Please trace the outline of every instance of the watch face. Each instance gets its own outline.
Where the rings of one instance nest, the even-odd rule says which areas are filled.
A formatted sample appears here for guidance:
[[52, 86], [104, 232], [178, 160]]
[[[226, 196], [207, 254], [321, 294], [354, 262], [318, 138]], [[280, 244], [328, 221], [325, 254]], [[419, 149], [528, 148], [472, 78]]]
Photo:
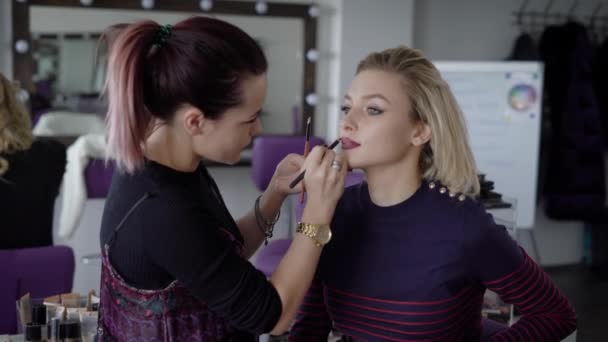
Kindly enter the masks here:
[[321, 229], [317, 232], [316, 237], [321, 244], [326, 244], [331, 240], [332, 234], [331, 230], [328, 228], [324, 228], [326, 229]]

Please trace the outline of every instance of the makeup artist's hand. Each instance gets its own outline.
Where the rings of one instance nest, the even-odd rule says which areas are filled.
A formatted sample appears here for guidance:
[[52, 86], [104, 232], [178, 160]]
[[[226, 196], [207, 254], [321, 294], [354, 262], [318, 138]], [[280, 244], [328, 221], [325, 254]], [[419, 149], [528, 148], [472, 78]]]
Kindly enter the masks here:
[[348, 166], [344, 157], [322, 146], [316, 146], [310, 153], [304, 162], [303, 167], [306, 171], [304, 181], [307, 192], [307, 203], [302, 216], [302, 221], [311, 220], [305, 222], [314, 223], [330, 223], [336, 206], [343, 193]]
[[268, 189], [269, 190], [283, 196], [300, 192], [302, 189], [302, 184], [291, 189], [289, 185], [294, 178], [298, 175], [302, 168], [305, 159], [302, 155], [294, 154], [288, 154], [277, 166], [275, 172], [269, 184]]

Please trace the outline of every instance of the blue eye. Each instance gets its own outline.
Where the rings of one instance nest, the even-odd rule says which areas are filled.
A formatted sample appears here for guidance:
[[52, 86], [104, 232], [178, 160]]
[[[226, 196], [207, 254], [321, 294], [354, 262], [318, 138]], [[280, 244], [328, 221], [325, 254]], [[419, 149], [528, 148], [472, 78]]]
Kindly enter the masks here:
[[373, 107], [369, 107], [368, 106], [367, 111], [370, 115], [379, 115], [384, 113], [384, 111], [378, 108]]

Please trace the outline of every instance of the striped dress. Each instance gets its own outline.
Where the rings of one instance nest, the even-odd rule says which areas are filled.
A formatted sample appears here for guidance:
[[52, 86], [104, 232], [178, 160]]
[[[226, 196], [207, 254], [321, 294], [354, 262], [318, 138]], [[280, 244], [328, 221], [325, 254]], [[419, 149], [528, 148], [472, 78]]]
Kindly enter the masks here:
[[479, 341], [482, 335], [481, 310], [484, 293], [488, 288], [499, 294], [504, 301], [514, 304], [522, 315], [521, 319], [511, 327], [492, 336], [491, 341], [558, 341], [567, 336], [576, 329], [576, 317], [570, 304], [541, 269], [517, 244], [508, 234], [505, 228], [496, 224], [479, 202], [451, 193], [439, 184], [423, 182], [419, 189], [406, 201], [389, 207], [379, 207], [371, 201], [366, 183], [347, 188], [332, 223], [333, 239], [324, 249], [316, 276], [298, 313], [296, 321], [290, 332], [290, 341], [326, 341], [331, 330], [341, 333], [350, 340], [363, 341]]

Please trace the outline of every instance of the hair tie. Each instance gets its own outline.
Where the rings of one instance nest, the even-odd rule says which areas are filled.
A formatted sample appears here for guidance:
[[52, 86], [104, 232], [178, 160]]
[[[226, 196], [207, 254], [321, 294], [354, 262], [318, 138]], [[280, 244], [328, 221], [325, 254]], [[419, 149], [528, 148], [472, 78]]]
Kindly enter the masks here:
[[172, 30], [172, 26], [170, 24], [166, 24], [168, 25], [161, 26], [157, 35], [154, 45], [157, 49], [163, 46], [167, 41], [171, 34]]

